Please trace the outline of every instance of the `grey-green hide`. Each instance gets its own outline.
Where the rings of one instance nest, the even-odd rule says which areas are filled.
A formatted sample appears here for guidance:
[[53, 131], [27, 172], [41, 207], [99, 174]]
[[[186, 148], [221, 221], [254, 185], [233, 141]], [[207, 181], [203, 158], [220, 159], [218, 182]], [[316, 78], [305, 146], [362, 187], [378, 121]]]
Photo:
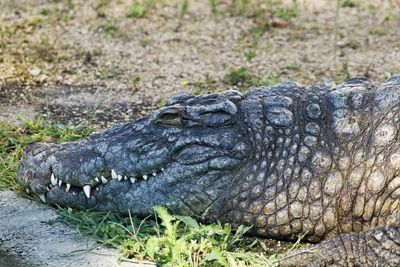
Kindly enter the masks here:
[[165, 205], [177, 213], [196, 217], [207, 222], [223, 221], [234, 225], [252, 225], [252, 235], [293, 240], [304, 234], [307, 241], [316, 242], [325, 240], [310, 251], [301, 251], [280, 262], [281, 265], [366, 265], [376, 260], [373, 265], [400, 266], [399, 228], [400, 192], [400, 77], [394, 77], [381, 85], [359, 77], [339, 85], [329, 82], [305, 88], [289, 81], [272, 87], [255, 88], [245, 95], [232, 91], [202, 96], [184, 93], [171, 98], [165, 107], [142, 119], [96, 133], [81, 141], [56, 145], [36, 144], [27, 150], [18, 173], [18, 179], [23, 185], [46, 201], [64, 206], [116, 211], [141, 215], [151, 214], [153, 205]]

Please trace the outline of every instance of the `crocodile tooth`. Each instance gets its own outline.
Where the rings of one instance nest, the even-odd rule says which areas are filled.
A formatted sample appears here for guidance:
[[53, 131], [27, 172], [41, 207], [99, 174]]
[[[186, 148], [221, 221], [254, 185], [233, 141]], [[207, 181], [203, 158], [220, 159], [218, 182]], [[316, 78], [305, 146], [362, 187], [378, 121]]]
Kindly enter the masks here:
[[99, 191], [99, 187], [96, 187], [96, 191]]
[[152, 175], [155, 176], [157, 175], [156, 172], [153, 172]]
[[66, 186], [66, 192], [69, 192], [71, 185], [72, 184], [67, 183]]
[[101, 180], [103, 184], [105, 184], [109, 181], [103, 176], [101, 176]]
[[58, 183], [58, 185], [60, 188], [62, 184], [62, 180], [59, 180]]
[[57, 180], [52, 172], [51, 177], [51, 184], [54, 186], [56, 186], [58, 182], [58, 178]]
[[75, 197], [76, 193], [76, 192], [72, 192], [72, 193]]
[[145, 181], [146, 179], [147, 181], [148, 177], [147, 175], [143, 175], [142, 177]]
[[124, 176], [124, 180], [127, 180], [129, 178], [126, 176]]
[[48, 191], [50, 191], [51, 190], [49, 186], [47, 186], [46, 189]]
[[30, 193], [29, 189], [26, 188], [26, 192], [29, 194]]
[[98, 177], [94, 177], [96, 178], [94, 179], [96, 182], [100, 182]]
[[83, 185], [83, 190], [87, 198], [91, 198], [90, 197], [91, 186], [89, 185], [85, 185], [84, 187]]
[[43, 203], [46, 203], [46, 199], [44, 194], [40, 194], [42, 195], [39, 195], [39, 197]]
[[161, 171], [164, 171], [164, 168], [161, 168]]
[[132, 177], [131, 176], [130, 180], [132, 184], [136, 182], [136, 178]]
[[112, 179], [118, 179], [118, 176], [116, 172], [112, 169], [111, 171], [111, 175]]
[[120, 181], [124, 178], [123, 177], [122, 175], [118, 175], [117, 177], [118, 181]]

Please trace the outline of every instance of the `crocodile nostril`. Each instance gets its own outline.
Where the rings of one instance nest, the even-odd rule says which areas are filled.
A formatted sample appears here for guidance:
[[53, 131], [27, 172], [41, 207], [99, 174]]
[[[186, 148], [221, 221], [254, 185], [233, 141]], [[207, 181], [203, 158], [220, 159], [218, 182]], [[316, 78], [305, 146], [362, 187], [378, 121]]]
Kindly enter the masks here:
[[54, 144], [39, 143], [35, 143], [30, 145], [29, 145], [26, 150], [26, 154], [29, 155], [36, 157], [37, 156], [41, 153], [48, 150], [51, 146], [54, 146]]

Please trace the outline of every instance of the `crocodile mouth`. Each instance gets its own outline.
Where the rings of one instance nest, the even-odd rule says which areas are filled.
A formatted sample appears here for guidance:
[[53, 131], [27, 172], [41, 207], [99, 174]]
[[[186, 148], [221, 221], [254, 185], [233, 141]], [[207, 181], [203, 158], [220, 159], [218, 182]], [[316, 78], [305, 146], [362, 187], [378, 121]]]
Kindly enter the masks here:
[[93, 177], [91, 184], [81, 185], [72, 184], [66, 181], [65, 177], [59, 177], [54, 173], [52, 172], [49, 179], [46, 187], [47, 193], [42, 194], [39, 194], [39, 198], [46, 204], [46, 196], [48, 192], [56, 189], [60, 190], [60, 189], [74, 196], [81, 194], [83, 194], [89, 199], [94, 195], [101, 192], [105, 185], [111, 182], [118, 182], [127, 184], [132, 187], [136, 186], [139, 187], [143, 183], [148, 183], [150, 182], [165, 171], [167, 167], [162, 167], [147, 173], [136, 175], [126, 175], [121, 172], [119, 173], [113, 169], [109, 171], [98, 177]]

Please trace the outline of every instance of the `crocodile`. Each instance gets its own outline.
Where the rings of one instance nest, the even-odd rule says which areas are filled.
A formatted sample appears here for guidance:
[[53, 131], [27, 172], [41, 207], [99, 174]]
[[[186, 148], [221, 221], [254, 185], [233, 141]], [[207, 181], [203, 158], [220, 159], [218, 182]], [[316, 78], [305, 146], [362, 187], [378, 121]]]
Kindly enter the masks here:
[[19, 182], [45, 202], [71, 207], [128, 213], [145, 216], [153, 213], [153, 206], [162, 205], [179, 214], [193, 216], [204, 222], [217, 222], [230, 223], [234, 228], [243, 225], [252, 226], [250, 235], [286, 240], [296, 240], [300, 236], [315, 244], [311, 249], [292, 252], [277, 264], [283, 266], [324, 266], [333, 264], [339, 266], [400, 266], [400, 76], [395, 76], [383, 83], [375, 83], [365, 78], [353, 78], [341, 84], [328, 81], [306, 87], [290, 81], [268, 87], [256, 87], [244, 94], [234, 90], [199, 96], [188, 93], [180, 93], [169, 99], [164, 107], [143, 118], [94, 133], [82, 140], [58, 144], [36, 143], [27, 148], [17, 174]]

